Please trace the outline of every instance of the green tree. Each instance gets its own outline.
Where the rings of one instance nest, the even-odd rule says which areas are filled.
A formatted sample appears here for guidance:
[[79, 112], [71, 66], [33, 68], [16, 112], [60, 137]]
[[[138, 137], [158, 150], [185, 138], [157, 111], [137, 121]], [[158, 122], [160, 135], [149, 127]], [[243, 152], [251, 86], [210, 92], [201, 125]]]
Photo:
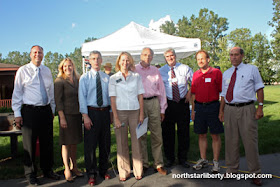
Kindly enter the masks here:
[[275, 71], [272, 67], [274, 62], [272, 61], [271, 60], [272, 54], [271, 47], [267, 38], [266, 35], [262, 35], [260, 32], [253, 37], [253, 50], [255, 54], [254, 64], [258, 67], [261, 75], [264, 82], [269, 84], [275, 80]]
[[276, 60], [280, 60], [280, 52], [279, 54], [280, 48], [280, 1], [278, 0], [273, 0], [273, 9], [274, 11], [272, 21], [269, 22], [269, 25], [273, 27], [274, 29], [273, 33], [271, 35], [273, 38], [272, 42], [271, 42], [274, 55], [276, 59]]
[[166, 21], [164, 25], [163, 23], [160, 27], [160, 31], [167, 34], [174, 35], [176, 34], [176, 29], [175, 25], [173, 21], [169, 22], [171, 21]]
[[72, 52], [68, 55], [69, 54], [64, 55], [67, 57], [70, 57], [73, 61], [77, 70], [77, 72], [81, 75], [83, 72], [82, 62], [81, 47], [79, 48], [75, 48], [74, 52]]
[[212, 11], [209, 11], [209, 10], [205, 8], [200, 10], [199, 15], [197, 18], [194, 14], [188, 19], [187, 17], [183, 16], [183, 18], [179, 20], [177, 24], [178, 26], [178, 31], [176, 34], [179, 36], [189, 38], [200, 38], [202, 43], [202, 48], [207, 51], [208, 51], [210, 55], [214, 62], [218, 60], [216, 53], [219, 44], [218, 43], [218, 39], [222, 38], [225, 34], [224, 33], [228, 28], [228, 23], [227, 18], [220, 17]]
[[57, 76], [58, 72], [58, 66], [60, 63], [64, 58], [65, 57], [61, 54], [57, 53], [58, 52], [53, 53], [50, 51], [48, 52], [47, 52], [44, 58], [44, 65], [46, 65], [51, 70], [53, 78], [54, 80]]
[[4, 63], [2, 62], [4, 61], [2, 57], [2, 53], [0, 53], [0, 63]]
[[88, 37], [88, 38], [83, 41], [86, 42], [90, 42], [96, 40], [98, 38], [92, 37]]
[[30, 58], [29, 53], [25, 52], [24, 51], [22, 55], [19, 51], [11, 51], [13, 52], [9, 52], [7, 56], [3, 61], [3, 63], [9, 64], [22, 65], [29, 63], [31, 59]]
[[244, 63], [252, 63], [253, 59], [254, 59], [253, 44], [253, 40], [250, 29], [246, 28], [239, 28], [230, 32], [229, 36], [228, 34], [227, 36], [229, 43], [233, 46], [238, 46], [244, 49], [245, 53], [245, 56], [243, 60]]
[[220, 67], [221, 71], [223, 72], [232, 66], [229, 58], [229, 50], [228, 41], [227, 37], [224, 37], [218, 40], [218, 48], [216, 52], [217, 56], [219, 60], [217, 61], [216, 65]]

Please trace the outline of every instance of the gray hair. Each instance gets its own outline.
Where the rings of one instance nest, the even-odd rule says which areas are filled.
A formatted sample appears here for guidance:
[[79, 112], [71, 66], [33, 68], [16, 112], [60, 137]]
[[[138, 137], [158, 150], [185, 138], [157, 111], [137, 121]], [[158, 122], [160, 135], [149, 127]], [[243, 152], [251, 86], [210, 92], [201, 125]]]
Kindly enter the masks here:
[[175, 50], [172, 48], [168, 48], [166, 51], [165, 49], [164, 56], [169, 52], [172, 52], [174, 56], [175, 55], [176, 56]]
[[154, 55], [154, 51], [150, 48], [148, 47], [144, 47], [142, 50], [141, 55], [143, 51], [149, 49], [152, 54], [153, 55]]
[[95, 51], [91, 51], [89, 55], [90, 56], [93, 54], [98, 54], [101, 59], [102, 57], [102, 56], [100, 52], [96, 50]]

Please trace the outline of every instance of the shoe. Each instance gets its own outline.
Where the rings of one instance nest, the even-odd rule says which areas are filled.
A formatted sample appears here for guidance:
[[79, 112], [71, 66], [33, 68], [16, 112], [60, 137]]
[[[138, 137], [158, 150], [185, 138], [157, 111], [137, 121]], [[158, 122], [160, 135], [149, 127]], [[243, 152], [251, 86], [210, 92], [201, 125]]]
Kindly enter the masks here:
[[46, 173], [44, 173], [44, 177], [49, 178], [55, 180], [59, 180], [60, 178], [60, 176], [59, 175], [55, 173], [51, 170], [52, 171], [50, 171]]
[[65, 169], [64, 173], [65, 179], [68, 183], [73, 183], [74, 181], [72, 176], [71, 175], [71, 171], [69, 176], [69, 173], [67, 176], [66, 171]]
[[111, 176], [107, 173], [103, 174], [105, 175], [100, 175], [103, 179], [107, 180], [111, 179]]
[[34, 178], [30, 178], [29, 180], [29, 184], [33, 186], [37, 186], [41, 185], [41, 183], [36, 177]]
[[95, 184], [95, 178], [90, 177], [88, 181], [88, 183], [90, 186], [94, 186]]
[[160, 167], [156, 169], [157, 172], [163, 175], [167, 175], [167, 170], [162, 167]]
[[137, 180], [141, 180], [142, 178], [142, 176], [136, 176], [135, 179]]
[[208, 167], [208, 160], [204, 159], [199, 159], [195, 165], [194, 164], [193, 169], [198, 170], [199, 170], [205, 167]]
[[124, 182], [128, 179], [124, 178], [120, 178], [118, 179], [122, 182]]
[[77, 177], [84, 177], [84, 174], [80, 171], [78, 169], [76, 170], [71, 170], [72, 174], [76, 176]]
[[185, 161], [181, 161], [179, 164], [183, 167], [185, 168], [189, 168], [191, 166]]
[[146, 173], [149, 168], [150, 167], [147, 167], [143, 166], [143, 173]]
[[167, 167], [171, 167], [173, 165], [174, 161], [167, 160], [167, 161], [165, 165]]
[[252, 183], [258, 186], [262, 186], [262, 180], [259, 178], [253, 178], [252, 181]]
[[219, 162], [214, 160], [213, 161], [213, 166], [211, 170], [212, 173], [215, 174], [219, 173], [220, 171]]

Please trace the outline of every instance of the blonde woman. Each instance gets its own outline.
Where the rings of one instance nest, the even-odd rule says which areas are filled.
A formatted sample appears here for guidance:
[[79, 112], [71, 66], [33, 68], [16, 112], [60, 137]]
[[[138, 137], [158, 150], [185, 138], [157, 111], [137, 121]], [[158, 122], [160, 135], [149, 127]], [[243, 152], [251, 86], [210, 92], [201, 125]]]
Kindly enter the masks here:
[[119, 177], [120, 181], [126, 181], [126, 179], [130, 177], [130, 161], [129, 157], [128, 134], [128, 127], [130, 132], [131, 138], [133, 169], [134, 176], [138, 180], [142, 179], [143, 167], [141, 153], [140, 148], [140, 144], [136, 136], [136, 129], [138, 124], [143, 122], [144, 117], [143, 106], [143, 96], [144, 90], [141, 78], [139, 74], [131, 71], [131, 69], [134, 69], [134, 62], [132, 56], [127, 52], [122, 52], [117, 59], [116, 64], [116, 73], [110, 77], [109, 90], [109, 95], [111, 98], [111, 105], [114, 118], [115, 131], [117, 143], [117, 161], [118, 165]]
[[73, 182], [72, 173], [79, 177], [83, 176], [82, 172], [78, 170], [76, 160], [77, 144], [82, 142], [82, 117], [79, 112], [78, 93], [79, 81], [79, 77], [76, 71], [75, 66], [73, 62], [70, 58], [66, 58], [60, 63], [58, 68], [59, 72], [54, 84], [55, 100], [56, 104], [56, 108], [58, 112], [59, 116], [60, 129], [59, 134], [59, 141], [62, 146], [62, 157], [65, 168], [64, 175], [67, 182]]

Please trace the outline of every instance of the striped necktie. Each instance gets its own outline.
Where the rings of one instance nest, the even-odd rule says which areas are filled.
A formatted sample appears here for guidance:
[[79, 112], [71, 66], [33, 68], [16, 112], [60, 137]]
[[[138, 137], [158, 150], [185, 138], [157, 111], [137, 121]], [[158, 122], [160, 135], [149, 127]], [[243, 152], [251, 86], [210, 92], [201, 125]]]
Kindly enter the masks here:
[[172, 87], [172, 91], [173, 101], [177, 102], [177, 104], [180, 100], [180, 95], [177, 81], [173, 81], [176, 77], [174, 70], [174, 67], [171, 67], [171, 73]]
[[99, 72], [97, 72], [96, 77], [96, 90], [97, 100], [97, 104], [98, 106], [102, 106], [103, 104], [102, 89], [100, 77]]
[[232, 75], [230, 83], [226, 94], [226, 99], [229, 103], [230, 102], [233, 100], [233, 91], [236, 80], [236, 74], [237, 68], [235, 68], [235, 70], [233, 74]]

